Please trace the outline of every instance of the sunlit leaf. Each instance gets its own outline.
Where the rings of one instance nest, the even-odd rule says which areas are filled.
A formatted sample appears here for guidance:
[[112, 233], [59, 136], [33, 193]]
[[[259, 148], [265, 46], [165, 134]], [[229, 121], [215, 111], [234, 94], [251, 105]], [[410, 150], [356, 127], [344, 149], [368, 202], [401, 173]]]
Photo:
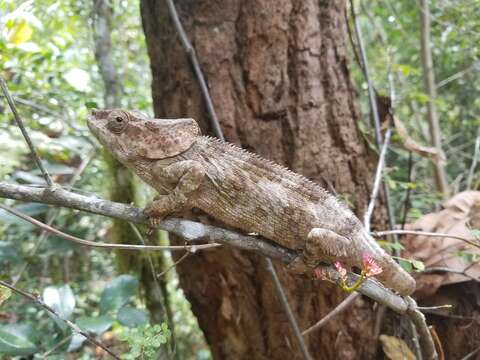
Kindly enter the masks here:
[[73, 292], [68, 284], [60, 286], [50, 286], [44, 289], [43, 294], [43, 300], [46, 304], [52, 308], [63, 318], [68, 319], [73, 312], [76, 303], [75, 298]]
[[33, 33], [33, 30], [31, 26], [25, 21], [21, 21], [16, 24], [13, 27], [11, 31], [8, 39], [11, 44], [18, 45], [27, 42], [31, 37]]
[[67, 81], [67, 83], [77, 90], [83, 92], [90, 90], [90, 81], [91, 83], [90, 75], [84, 69], [75, 68], [70, 70], [63, 74], [63, 78]]
[[10, 289], [2, 286], [0, 286], [0, 306], [11, 296], [12, 292]]

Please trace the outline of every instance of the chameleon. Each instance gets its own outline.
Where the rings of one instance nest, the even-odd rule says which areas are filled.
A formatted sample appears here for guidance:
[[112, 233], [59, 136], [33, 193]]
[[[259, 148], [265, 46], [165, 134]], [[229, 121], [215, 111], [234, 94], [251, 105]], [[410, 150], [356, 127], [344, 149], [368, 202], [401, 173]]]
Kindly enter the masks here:
[[159, 224], [163, 218], [197, 208], [224, 224], [248, 233], [254, 233], [295, 251], [299, 255], [286, 267], [295, 273], [312, 274], [317, 266], [339, 261], [349, 268], [362, 268], [362, 256], [367, 253], [384, 270], [375, 277], [385, 286], [403, 295], [410, 295], [415, 290], [415, 280], [384, 251], [365, 229], [359, 219], [340, 201], [319, 185], [280, 165], [231, 144], [209, 136], [203, 136], [196, 121], [188, 118], [170, 119], [156, 119], [148, 117], [139, 112], [119, 109], [93, 110], [87, 121], [88, 127], [101, 144], [118, 160], [159, 193], [144, 209], [152, 225]]

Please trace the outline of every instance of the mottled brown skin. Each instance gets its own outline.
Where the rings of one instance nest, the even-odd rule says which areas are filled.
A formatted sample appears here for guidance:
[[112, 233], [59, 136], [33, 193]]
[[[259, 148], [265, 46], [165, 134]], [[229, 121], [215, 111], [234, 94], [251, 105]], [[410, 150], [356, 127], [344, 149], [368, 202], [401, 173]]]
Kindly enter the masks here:
[[274, 163], [227, 143], [202, 135], [194, 119], [150, 119], [137, 112], [121, 110], [96, 110], [88, 120], [89, 128], [104, 146], [121, 162], [158, 191], [159, 195], [145, 210], [154, 224], [167, 216], [193, 208], [198, 208], [220, 221], [244, 231], [257, 233], [288, 248], [298, 250], [299, 256], [289, 267], [294, 271], [311, 273], [312, 269], [322, 262], [331, 263], [338, 260], [348, 266], [361, 268], [362, 254], [370, 254], [384, 271], [377, 278], [385, 285], [405, 295], [412, 293], [416, 282], [373, 240], [353, 213], [325, 190], [302, 176]]

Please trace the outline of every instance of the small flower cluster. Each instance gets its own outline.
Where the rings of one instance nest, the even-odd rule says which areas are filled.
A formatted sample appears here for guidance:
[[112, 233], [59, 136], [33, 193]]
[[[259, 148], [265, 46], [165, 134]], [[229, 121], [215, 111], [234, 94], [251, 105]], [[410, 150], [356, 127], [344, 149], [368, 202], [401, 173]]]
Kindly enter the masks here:
[[[375, 276], [379, 274], [383, 271], [381, 267], [374, 260], [372, 255], [365, 253], [362, 257], [362, 270], [360, 275], [356, 282], [350, 287], [348, 284], [347, 270], [341, 262], [337, 261], [334, 264], [334, 268], [335, 267], [340, 276], [340, 287], [346, 291], [350, 292], [355, 290], [359, 288], [366, 278]], [[327, 274], [323, 268], [315, 268], [314, 271], [315, 277], [323, 279], [328, 279]]]

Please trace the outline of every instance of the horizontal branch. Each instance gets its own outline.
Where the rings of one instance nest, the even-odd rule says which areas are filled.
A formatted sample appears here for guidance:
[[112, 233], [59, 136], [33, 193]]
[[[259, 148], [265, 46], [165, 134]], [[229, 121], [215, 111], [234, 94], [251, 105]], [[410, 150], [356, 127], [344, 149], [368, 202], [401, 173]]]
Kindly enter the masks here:
[[[144, 214], [143, 210], [127, 204], [117, 203], [102, 199], [92, 195], [87, 196], [65, 190], [57, 186], [50, 188], [44, 188], [13, 184], [5, 182], [0, 182], [0, 197], [13, 199], [22, 201], [37, 202], [80, 210], [136, 223], [147, 223], [147, 218]], [[209, 225], [205, 225], [197, 222], [175, 218], [170, 218], [161, 222], [160, 227], [165, 230], [189, 241], [204, 240], [231, 246], [241, 249], [255, 252], [281, 262], [288, 264], [297, 256], [297, 252], [260, 237], [241, 234], [237, 232]], [[362, 294], [386, 306], [399, 313], [405, 313], [409, 307], [402, 297], [395, 294], [373, 279], [367, 279], [358, 290]], [[334, 281], [340, 281], [338, 272], [332, 267], [325, 267], [328, 277]], [[359, 275], [349, 273], [349, 281], [355, 282]]]
[[382, 236], [395, 234], [400, 235], [411, 235], [431, 237], [448, 238], [456, 239], [464, 242], [470, 245], [475, 247], [480, 248], [480, 244], [472, 241], [467, 238], [460, 236], [452, 234], [445, 233], [431, 232], [411, 230], [390, 230], [386, 231], [376, 231], [371, 233], [373, 237], [378, 237]]

